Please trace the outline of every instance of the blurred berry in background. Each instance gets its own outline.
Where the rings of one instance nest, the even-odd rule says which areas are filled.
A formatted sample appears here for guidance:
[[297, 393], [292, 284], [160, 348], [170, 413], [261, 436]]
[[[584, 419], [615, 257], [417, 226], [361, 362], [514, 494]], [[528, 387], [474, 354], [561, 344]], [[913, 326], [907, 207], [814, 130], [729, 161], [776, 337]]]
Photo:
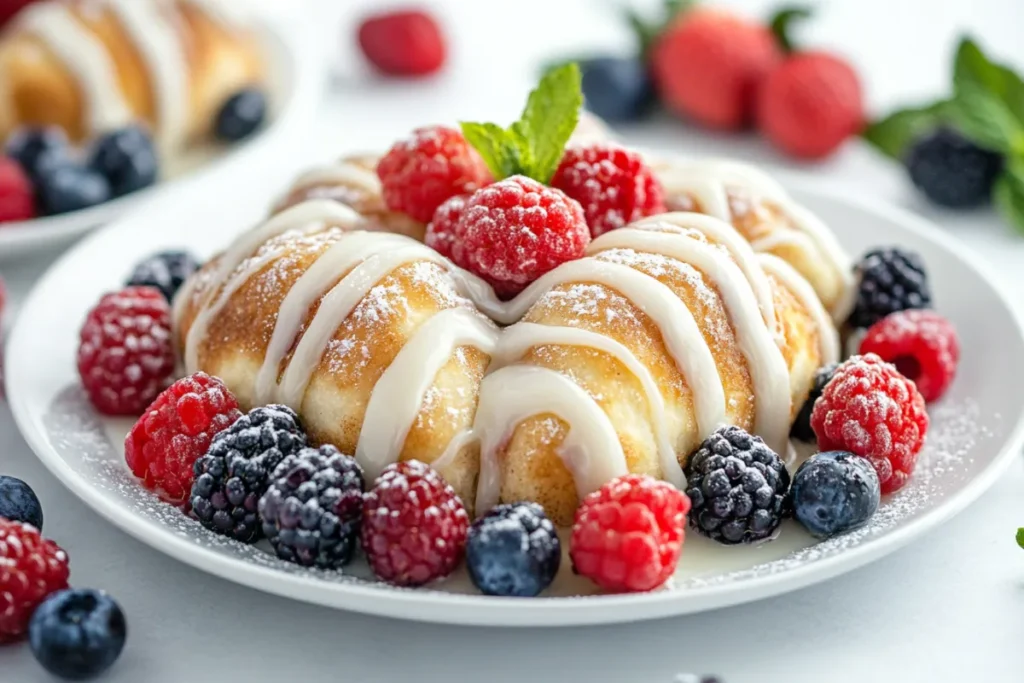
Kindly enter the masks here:
[[358, 30], [358, 42], [367, 60], [382, 74], [403, 77], [419, 77], [431, 75], [441, 70], [446, 62], [447, 48], [445, 37], [440, 26], [433, 16], [424, 10], [404, 10], [372, 15], [363, 20]]

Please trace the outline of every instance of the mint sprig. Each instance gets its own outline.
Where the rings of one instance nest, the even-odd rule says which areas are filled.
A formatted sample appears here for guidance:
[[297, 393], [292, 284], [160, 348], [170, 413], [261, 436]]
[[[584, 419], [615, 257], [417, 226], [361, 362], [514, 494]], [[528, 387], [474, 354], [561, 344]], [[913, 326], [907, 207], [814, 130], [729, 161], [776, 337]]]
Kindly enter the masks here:
[[907, 149], [916, 139], [948, 122], [950, 118], [950, 100], [941, 100], [930, 104], [908, 108], [897, 111], [867, 126], [861, 135], [884, 154], [898, 161], [902, 161]]
[[808, 7], [798, 6], [780, 8], [772, 17], [769, 24], [771, 31], [783, 52], [787, 54], [794, 52], [796, 47], [791, 35], [791, 28], [794, 23], [798, 23], [812, 17], [813, 11]]
[[1019, 528], [1016, 534], [1016, 541], [1018, 545], [1022, 548], [1024, 548], [1024, 528]]
[[515, 175], [524, 175], [545, 184], [550, 181], [561, 159], [565, 147], [577, 125], [583, 101], [580, 70], [577, 64], [570, 63], [550, 69], [530, 95], [520, 119], [507, 128], [491, 123], [462, 122], [460, 127], [466, 139], [480, 154], [495, 179], [499, 180]]
[[651, 19], [638, 12], [635, 8], [627, 7], [625, 13], [627, 22], [632, 29], [636, 37], [642, 61], [648, 61], [651, 50], [658, 39], [665, 30], [678, 16], [692, 8], [698, 0], [664, 0], [661, 15], [655, 19]]

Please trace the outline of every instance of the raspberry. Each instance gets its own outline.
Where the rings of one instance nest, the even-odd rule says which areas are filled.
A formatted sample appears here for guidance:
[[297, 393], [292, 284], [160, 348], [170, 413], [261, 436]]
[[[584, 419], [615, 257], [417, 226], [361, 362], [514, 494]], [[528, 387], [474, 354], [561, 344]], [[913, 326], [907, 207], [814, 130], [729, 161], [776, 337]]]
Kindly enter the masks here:
[[893, 364], [899, 372], [909, 379], [913, 380], [926, 402], [936, 401], [943, 396], [954, 379], [960, 355], [959, 343], [955, 328], [949, 321], [934, 311], [920, 310], [907, 310], [891, 314], [871, 327], [862, 341], [859, 351], [862, 355], [872, 353], [877, 355], [883, 360]]
[[570, 554], [576, 572], [589, 578], [606, 590], [620, 592], [650, 591], [664, 584], [674, 574], [684, 539], [686, 516], [691, 506], [687, 496], [669, 484], [645, 475], [630, 474], [610, 481], [597, 491], [587, 496], [577, 511], [571, 537]]
[[878, 474], [883, 495], [901, 489], [913, 471], [929, 425], [924, 400], [914, 383], [900, 374], [895, 367], [873, 354], [855, 356], [840, 366], [816, 403], [810, 420], [821, 451], [844, 450], [869, 459]]
[[592, 238], [645, 217], [666, 212], [661, 185], [639, 154], [614, 145], [602, 144], [584, 147], [568, 148], [550, 184], [582, 205]]
[[102, 413], [110, 415], [139, 415], [173, 380], [175, 359], [171, 338], [171, 315], [170, 306], [158, 289], [147, 287], [128, 287], [118, 292], [105, 295], [89, 313], [81, 330], [77, 361], [81, 381], [94, 406]]
[[425, 12], [416, 10], [406, 10], [379, 14], [365, 19], [359, 27], [358, 36], [359, 45], [369, 61], [384, 74], [400, 76], [425, 76], [440, 70], [445, 62], [447, 54], [445, 39], [440, 27], [433, 17]]
[[514, 176], [483, 188], [471, 197], [455, 229], [451, 258], [458, 265], [482, 277], [490, 283], [502, 298], [511, 298], [545, 273], [564, 263], [581, 257], [590, 241], [590, 235], [580, 203], [554, 188], [550, 188], [523, 176]]
[[0, 157], [0, 224], [10, 222], [27, 220], [36, 216], [34, 192], [31, 182], [26, 173], [16, 161], [8, 157]]
[[914, 141], [905, 157], [905, 164], [913, 184], [931, 201], [939, 205], [954, 208], [966, 208], [983, 204], [989, 201], [993, 186], [1003, 168], [1004, 160], [1001, 154], [977, 146], [954, 129], [940, 128]]
[[447, 127], [438, 126], [416, 130], [411, 138], [397, 142], [378, 163], [377, 172], [383, 186], [383, 194], [387, 207], [393, 211], [402, 212], [423, 223], [430, 221], [438, 207], [449, 198], [459, 194], [470, 194], [491, 181], [490, 174], [480, 155], [472, 148], [459, 131]]
[[128, 466], [147, 488], [158, 491], [165, 500], [174, 504], [185, 503], [192, 488], [194, 462], [208, 450], [214, 436], [234, 423], [241, 416], [236, 399], [220, 380], [201, 372], [177, 381], [157, 398], [130, 431], [125, 440], [125, 456]]
[[68, 587], [69, 570], [67, 554], [53, 542], [42, 538], [39, 532], [30, 525], [0, 518], [0, 644], [17, 640], [25, 636], [32, 614], [48, 595]]
[[376, 481], [373, 488], [364, 498], [363, 509], [362, 546], [372, 569], [380, 579], [399, 586], [419, 586], [444, 577], [453, 571], [463, 556], [467, 538], [469, 521], [465, 508], [453, 489], [430, 466], [418, 461], [405, 461], [388, 466]]
[[447, 200], [439, 206], [427, 228], [424, 242], [443, 256], [450, 258], [457, 224], [463, 213], [470, 196], [466, 195], [457, 195]]

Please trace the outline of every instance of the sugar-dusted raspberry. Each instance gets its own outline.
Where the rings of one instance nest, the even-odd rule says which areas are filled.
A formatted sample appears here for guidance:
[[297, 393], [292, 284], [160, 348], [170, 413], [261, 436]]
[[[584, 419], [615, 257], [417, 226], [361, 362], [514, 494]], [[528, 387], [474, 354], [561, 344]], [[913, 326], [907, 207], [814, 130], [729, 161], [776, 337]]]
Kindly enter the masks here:
[[447, 200], [439, 206], [427, 228], [425, 236], [425, 243], [442, 255], [450, 258], [452, 253], [452, 245], [455, 238], [455, 232], [457, 225], [463, 214], [470, 195], [457, 195]]
[[550, 184], [579, 202], [583, 208], [592, 237], [597, 237], [606, 232], [626, 225], [642, 218], [666, 211], [662, 186], [639, 154], [616, 145], [605, 143], [567, 149]]
[[458, 130], [442, 126], [416, 129], [411, 137], [397, 142], [378, 163], [377, 172], [383, 186], [383, 196], [389, 209], [407, 214], [415, 220], [425, 223], [431, 220], [436, 210], [444, 201], [458, 194], [469, 194], [490, 182], [491, 176], [481, 157]]
[[471, 197], [456, 227], [451, 256], [454, 263], [486, 279], [502, 298], [511, 298], [545, 273], [564, 263], [581, 257], [590, 241], [590, 235], [581, 206], [559, 190], [545, 186], [525, 176], [513, 176], [482, 189]]
[[230, 426], [241, 416], [236, 399], [220, 380], [201, 372], [177, 381], [156, 399], [130, 431], [125, 440], [125, 456], [128, 466], [147, 488], [155, 490], [166, 500], [174, 504], [184, 504], [188, 499], [194, 479], [193, 469], [195, 461], [207, 451], [214, 436]]
[[685, 533], [686, 515], [690, 509], [690, 502], [686, 495], [671, 485], [648, 476], [631, 474], [613, 480], [585, 498], [576, 515], [571, 537], [570, 554], [576, 572], [589, 578], [606, 590], [620, 592], [635, 592], [650, 591], [664, 584], [674, 573], [681, 551]]
[[840, 366], [816, 403], [811, 418], [811, 424], [816, 434], [820, 451], [845, 450], [868, 459], [877, 470], [883, 495], [901, 489], [913, 471], [929, 425], [924, 399], [913, 382], [899, 373], [895, 367], [873, 354], [863, 356], [854, 356]]
[[91, 401], [100, 412], [111, 415], [139, 415], [172, 382], [175, 360], [171, 337], [171, 308], [159, 290], [151, 287], [128, 287], [118, 292], [105, 295], [89, 313], [81, 330], [77, 364], [82, 383]]
[[954, 379], [960, 356], [959, 343], [955, 328], [948, 320], [934, 311], [926, 310], [906, 310], [890, 314], [870, 328], [861, 343], [859, 351], [862, 355], [872, 353], [893, 364], [906, 377], [914, 381], [925, 400], [929, 402], [937, 400], [943, 396]]
[[362, 546], [372, 569], [380, 579], [399, 586], [419, 586], [444, 577], [453, 571], [463, 556], [467, 539], [469, 520], [464, 506], [452, 488], [430, 466], [418, 461], [405, 461], [388, 466], [376, 481], [372, 489], [364, 498], [363, 509]]
[[17, 640], [23, 637], [27, 631], [30, 619], [35, 609], [48, 595], [68, 587], [69, 570], [67, 554], [53, 542], [43, 539], [36, 528], [21, 522], [15, 522], [0, 518], [0, 644]]
[[34, 192], [30, 178], [16, 160], [8, 157], [0, 157], [0, 229], [3, 223], [27, 220], [36, 216]]

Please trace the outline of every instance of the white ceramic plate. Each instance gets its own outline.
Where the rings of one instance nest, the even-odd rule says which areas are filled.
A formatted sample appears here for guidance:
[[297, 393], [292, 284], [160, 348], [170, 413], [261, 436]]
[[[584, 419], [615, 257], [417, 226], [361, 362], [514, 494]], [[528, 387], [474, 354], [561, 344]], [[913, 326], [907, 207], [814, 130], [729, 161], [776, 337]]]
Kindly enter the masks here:
[[243, 142], [227, 145], [208, 144], [189, 151], [162, 170], [162, 180], [150, 188], [86, 209], [66, 214], [13, 223], [0, 224], [0, 260], [58, 245], [115, 219], [159, 192], [186, 181], [208, 182], [213, 174], [227, 174], [257, 163], [268, 154], [268, 149], [301, 130], [312, 114], [325, 79], [326, 67], [308, 35], [308, 26], [297, 16], [280, 11], [268, 14], [259, 21], [268, 57], [268, 88], [271, 106], [270, 121], [258, 134]]
[[867, 528], [818, 544], [789, 521], [777, 540], [754, 548], [725, 548], [689, 533], [677, 577], [667, 589], [644, 595], [599, 596], [570, 572], [566, 564], [548, 597], [526, 600], [490, 598], [475, 594], [464, 575], [427, 589], [405, 590], [374, 583], [359, 562], [344, 575], [300, 568], [276, 559], [262, 547], [245, 546], [213, 534], [148, 493], [131, 478], [122, 460], [121, 442], [131, 421], [99, 419], [84, 399], [74, 368], [77, 330], [87, 310], [105, 290], [117, 288], [136, 260], [159, 248], [183, 244], [207, 256], [262, 214], [266, 203], [251, 198], [271, 196], [283, 183], [265, 174], [243, 188], [190, 188], [194, 194], [171, 193], [133, 215], [95, 234], [70, 251], [45, 275], [25, 304], [9, 344], [6, 361], [9, 400], [22, 433], [43, 462], [75, 495], [124, 530], [172, 557], [232, 581], [266, 591], [323, 605], [398, 618], [452, 623], [507, 626], [592, 624], [633, 621], [712, 609], [782, 593], [847, 572], [889, 553], [961, 510], [990, 486], [1018, 451], [1024, 438], [1024, 363], [1024, 336], [1011, 308], [965, 249], [920, 219], [891, 208], [869, 205], [799, 183], [790, 183], [795, 194], [834, 227], [852, 254], [880, 244], [900, 244], [919, 251], [930, 268], [936, 302], [959, 329], [964, 350], [959, 375], [947, 399], [931, 408], [932, 427], [916, 472], [906, 489], [888, 498]]

